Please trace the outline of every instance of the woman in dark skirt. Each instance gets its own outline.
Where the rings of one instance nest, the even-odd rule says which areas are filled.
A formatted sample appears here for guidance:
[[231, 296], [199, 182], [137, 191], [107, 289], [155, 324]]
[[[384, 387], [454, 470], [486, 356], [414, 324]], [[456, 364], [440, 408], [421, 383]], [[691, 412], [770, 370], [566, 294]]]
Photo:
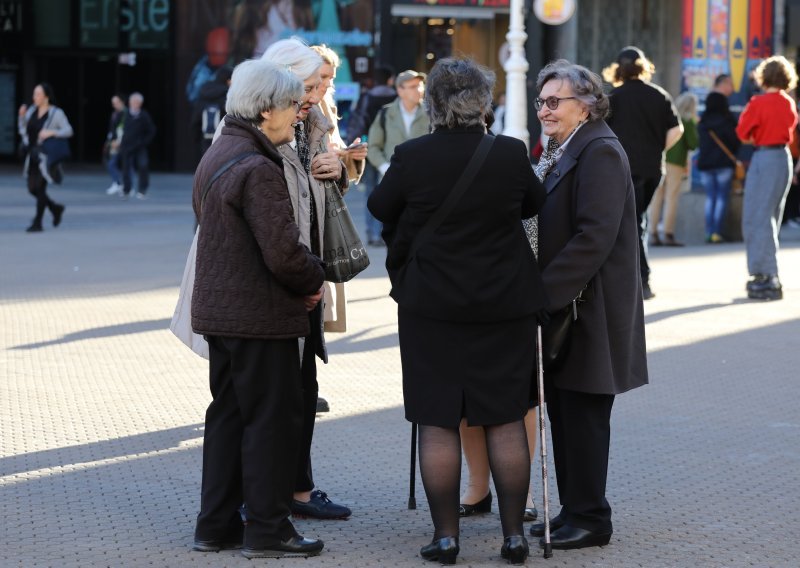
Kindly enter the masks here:
[[434, 526], [433, 541], [420, 551], [424, 558], [452, 564], [458, 554], [461, 451], [458, 425], [462, 420], [485, 427], [490, 466], [497, 491], [504, 541], [500, 554], [511, 562], [522, 562], [529, 552], [522, 525], [530, 473], [529, 453], [524, 423], [534, 368], [534, 341], [538, 314], [547, 304], [536, 262], [521, 221], [536, 214], [546, 194], [532, 171], [523, 142], [504, 136], [496, 136], [485, 160], [454, 207], [408, 261], [409, 251], [419, 232], [446, 199], [487, 134], [483, 119], [490, 110], [494, 73], [468, 60], [442, 59], [430, 72], [425, 102], [434, 132], [397, 146], [387, 173], [368, 201], [370, 212], [384, 224], [384, 239], [388, 244], [387, 265], [393, 284], [391, 295], [397, 302], [406, 419], [420, 424], [420, 468]]

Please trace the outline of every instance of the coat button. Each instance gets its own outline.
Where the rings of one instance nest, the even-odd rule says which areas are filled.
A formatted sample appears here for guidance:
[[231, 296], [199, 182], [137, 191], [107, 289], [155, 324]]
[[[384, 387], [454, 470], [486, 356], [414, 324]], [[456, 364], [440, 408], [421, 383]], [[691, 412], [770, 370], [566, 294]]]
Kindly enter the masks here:
[[561, 173], [557, 170], [555, 170], [554, 173], [555, 176], [559, 176], [560, 174]]
[[301, 194], [303, 198], [307, 198], [308, 197], [308, 193], [306, 192], [304, 192]]

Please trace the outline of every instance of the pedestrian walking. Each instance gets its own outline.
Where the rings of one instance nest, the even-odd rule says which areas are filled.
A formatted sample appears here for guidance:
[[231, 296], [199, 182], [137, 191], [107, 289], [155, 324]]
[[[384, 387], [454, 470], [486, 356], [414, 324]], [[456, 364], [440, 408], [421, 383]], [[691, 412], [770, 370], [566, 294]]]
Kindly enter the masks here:
[[[655, 246], [668, 246], [679, 247], [684, 245], [675, 238], [675, 229], [683, 180], [690, 176], [690, 153], [698, 147], [697, 114], [698, 101], [696, 95], [689, 92], [685, 92], [678, 96], [675, 102], [676, 108], [680, 114], [684, 130], [680, 138], [665, 154], [665, 175], [655, 193], [650, 206], [650, 233], [651, 243]], [[663, 239], [659, 234], [659, 222], [662, 218], [663, 207]]]
[[745, 180], [742, 228], [746, 247], [748, 270], [751, 278], [746, 287], [748, 298], [770, 300], [782, 299], [783, 294], [777, 266], [778, 235], [786, 199], [792, 180], [792, 160], [788, 145], [794, 134], [799, 119], [795, 103], [788, 93], [796, 87], [798, 79], [794, 66], [783, 56], [773, 56], [760, 63], [754, 74], [756, 82], [765, 93], [752, 98], [741, 113], [736, 131], [740, 139], [756, 147]]
[[149, 165], [148, 146], [155, 137], [156, 127], [149, 113], [143, 108], [144, 98], [140, 92], [133, 92], [129, 98], [122, 139], [119, 147], [123, 168], [123, 189], [122, 198], [127, 199], [132, 190], [132, 178], [135, 171], [137, 179], [137, 188], [134, 195], [139, 199], [146, 199], [149, 185]]
[[[52, 86], [47, 83], [39, 83], [33, 89], [33, 103], [30, 108], [24, 104], [18, 110], [18, 130], [22, 139], [25, 156], [23, 174], [26, 178], [28, 191], [36, 200], [36, 214], [26, 232], [43, 232], [43, 213], [49, 209], [52, 215], [53, 227], [59, 227], [66, 207], [54, 201], [47, 194], [47, 183], [61, 183], [62, 179], [60, 160], [68, 154], [68, 140], [73, 134], [73, 130], [63, 110], [55, 105], [55, 95]], [[58, 145], [52, 143], [57, 140], [63, 141]]]
[[524, 143], [508, 137], [487, 135], [484, 119], [491, 109], [494, 73], [471, 61], [446, 58], [433, 65], [424, 105], [434, 131], [393, 147], [390, 167], [367, 203], [373, 215], [383, 223], [388, 250], [386, 264], [392, 283], [391, 295], [397, 303], [406, 420], [419, 424], [419, 465], [434, 527], [433, 540], [419, 551], [423, 558], [453, 565], [459, 552], [459, 502], [461, 459], [460, 421], [484, 427], [490, 467], [498, 495], [503, 538], [501, 557], [520, 564], [529, 554], [522, 523], [530, 476], [530, 461], [524, 418], [527, 413], [535, 358], [532, 348], [539, 314], [546, 304], [536, 263], [520, 221], [535, 214], [546, 196], [530, 166]]
[[125, 99], [123, 95], [117, 94], [111, 97], [112, 112], [110, 117], [104, 150], [106, 162], [106, 166], [112, 181], [112, 183], [106, 191], [106, 195], [117, 195], [121, 193], [123, 188], [123, 181], [120, 160], [119, 148], [124, 130], [125, 118], [127, 114], [127, 108], [125, 104]]
[[215, 72], [212, 80], [207, 82], [200, 87], [196, 101], [192, 104], [192, 115], [190, 121], [191, 134], [198, 152], [198, 160], [205, 153], [212, 143], [214, 135], [221, 121], [225, 115], [225, 108], [227, 93], [230, 85], [233, 68], [227, 65], [222, 65]]
[[262, 60], [250, 60], [235, 68], [226, 107], [228, 113], [219, 138], [201, 160], [194, 179], [193, 206], [200, 225], [197, 244], [196, 274], [192, 302], [192, 328], [208, 338], [211, 395], [213, 399], [205, 415], [201, 509], [196, 523], [194, 549], [207, 553], [242, 546], [242, 555], [248, 558], [318, 555], [324, 542], [300, 537], [289, 518], [295, 472], [291, 465], [298, 459], [303, 431], [303, 391], [299, 356], [300, 339], [309, 335], [309, 312], [316, 310], [322, 295], [324, 272], [321, 259], [309, 251], [298, 208], [287, 197], [287, 185], [277, 145], [291, 141], [303, 91], [303, 83], [283, 67]]
[[655, 67], [638, 47], [628, 46], [621, 50], [616, 61], [603, 71], [604, 78], [614, 86], [610, 96], [610, 111], [607, 122], [625, 150], [630, 166], [635, 191], [641, 245], [639, 249], [642, 290], [645, 300], [655, 297], [650, 285], [650, 269], [648, 259], [648, 208], [664, 174], [664, 152], [677, 143], [683, 131], [681, 121], [670, 96], [665, 90], [650, 81], [655, 71]]
[[[583, 67], [561, 59], [546, 66], [538, 75], [535, 105], [544, 133], [550, 137], [536, 173], [543, 178], [547, 198], [538, 216], [538, 261], [551, 314], [565, 310], [578, 315], [572, 324], [569, 350], [560, 364], [548, 368], [544, 382], [561, 512], [550, 520], [552, 549], [569, 549], [608, 545], [613, 532], [611, 508], [605, 495], [610, 447], [610, 416], [616, 395], [648, 383], [645, 342], [642, 285], [639, 275], [637, 222], [635, 192], [625, 151], [614, 133], [604, 121], [609, 109], [608, 97], [604, 94], [600, 77]], [[532, 536], [544, 536], [544, 523], [536, 523], [529, 529]]]

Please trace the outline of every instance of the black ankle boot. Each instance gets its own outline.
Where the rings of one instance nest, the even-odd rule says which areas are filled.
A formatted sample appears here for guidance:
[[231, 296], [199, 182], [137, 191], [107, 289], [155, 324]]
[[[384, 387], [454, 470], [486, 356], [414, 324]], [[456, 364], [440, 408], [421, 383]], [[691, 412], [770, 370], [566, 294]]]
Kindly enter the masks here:
[[32, 233], [33, 232], [42, 232], [43, 228], [41, 222], [38, 222], [34, 221], [26, 230], [26, 232]]
[[505, 537], [501, 550], [501, 557], [507, 560], [511, 564], [520, 565], [524, 563], [529, 554], [529, 546], [525, 537], [521, 535], [515, 535], [513, 536]]
[[451, 565], [455, 564], [457, 556], [459, 552], [459, 546], [458, 537], [444, 537], [433, 541], [429, 544], [421, 548], [420, 554], [424, 559], [434, 561], [438, 560], [443, 565]]
[[755, 275], [753, 279], [746, 285], [749, 299], [769, 300], [777, 300], [782, 299], [782, 286], [777, 275]]

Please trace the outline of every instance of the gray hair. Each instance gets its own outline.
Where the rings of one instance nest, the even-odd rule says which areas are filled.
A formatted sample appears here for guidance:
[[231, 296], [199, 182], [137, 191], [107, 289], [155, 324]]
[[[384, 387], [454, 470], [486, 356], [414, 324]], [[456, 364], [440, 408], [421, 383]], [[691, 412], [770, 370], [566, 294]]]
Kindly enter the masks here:
[[129, 97], [129, 101], [132, 99], [138, 99], [142, 104], [144, 101], [144, 96], [139, 92], [132, 92]]
[[263, 121], [262, 112], [273, 109], [286, 109], [291, 105], [293, 100], [300, 100], [303, 95], [303, 85], [298, 78], [284, 67], [264, 60], [247, 60], [239, 65], [234, 69], [226, 101], [226, 113], [257, 125]]
[[302, 81], [304, 81], [313, 75], [323, 64], [323, 60], [321, 56], [313, 50], [299, 38], [293, 37], [288, 39], [280, 40], [274, 43], [265, 51], [261, 57], [262, 60], [285, 66], [289, 70]]
[[589, 121], [602, 120], [609, 114], [609, 100], [603, 90], [601, 78], [595, 73], [580, 65], [573, 64], [566, 60], [560, 59], [545, 66], [539, 73], [537, 79], [537, 90], [541, 91], [545, 84], [552, 80], [567, 81], [576, 99], [587, 108]]
[[425, 104], [432, 128], [443, 127], [450, 128], [484, 125], [485, 116], [491, 111], [492, 93], [495, 82], [495, 73], [470, 59], [445, 58], [438, 61], [431, 70], [426, 82]]
[[675, 100], [675, 106], [683, 120], [697, 120], [697, 114], [698, 100], [697, 96], [690, 92], [687, 91], [680, 94]]

